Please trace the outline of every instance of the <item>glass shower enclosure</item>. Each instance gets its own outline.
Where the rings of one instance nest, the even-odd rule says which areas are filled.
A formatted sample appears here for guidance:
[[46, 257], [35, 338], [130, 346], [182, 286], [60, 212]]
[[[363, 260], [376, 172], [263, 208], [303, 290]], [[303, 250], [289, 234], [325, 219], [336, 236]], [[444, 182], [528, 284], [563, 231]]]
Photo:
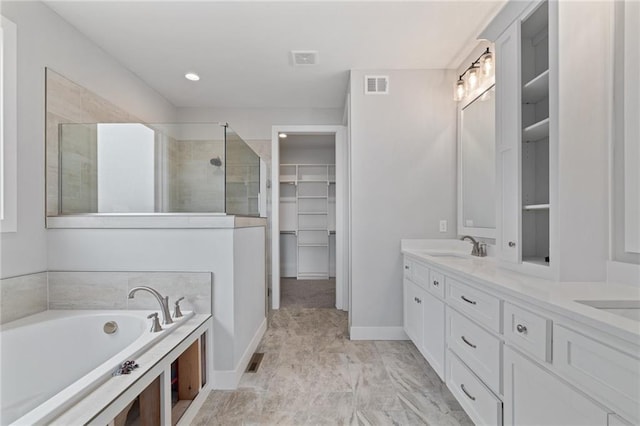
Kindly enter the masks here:
[[200, 213], [259, 216], [260, 158], [226, 123], [100, 123], [78, 124], [59, 124], [58, 215], [148, 213]]

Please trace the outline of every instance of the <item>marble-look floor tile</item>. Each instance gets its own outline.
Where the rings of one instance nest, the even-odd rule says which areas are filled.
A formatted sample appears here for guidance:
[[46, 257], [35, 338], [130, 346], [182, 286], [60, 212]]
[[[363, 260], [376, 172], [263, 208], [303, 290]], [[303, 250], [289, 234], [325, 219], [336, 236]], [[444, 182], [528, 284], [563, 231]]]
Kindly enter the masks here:
[[349, 341], [347, 314], [334, 309], [304, 308], [293, 306], [269, 313], [269, 326], [257, 350], [266, 354], [257, 372], [244, 374], [236, 391], [213, 391], [193, 421], [195, 425], [351, 425], [468, 425], [472, 424], [453, 396], [410, 341]]

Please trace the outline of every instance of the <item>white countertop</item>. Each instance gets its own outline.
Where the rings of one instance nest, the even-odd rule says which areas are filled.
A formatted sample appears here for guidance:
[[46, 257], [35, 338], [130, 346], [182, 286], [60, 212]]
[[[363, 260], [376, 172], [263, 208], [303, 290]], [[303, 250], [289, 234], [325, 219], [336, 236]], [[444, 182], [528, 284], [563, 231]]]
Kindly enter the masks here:
[[523, 274], [501, 267], [492, 256], [482, 258], [470, 256], [471, 243], [454, 240], [402, 240], [401, 247], [402, 253], [428, 262], [442, 271], [470, 279], [477, 284], [527, 302], [616, 336], [640, 346], [640, 322], [576, 302], [578, 300], [605, 300], [616, 301], [625, 300], [640, 301], [640, 287], [607, 282], [557, 282]]

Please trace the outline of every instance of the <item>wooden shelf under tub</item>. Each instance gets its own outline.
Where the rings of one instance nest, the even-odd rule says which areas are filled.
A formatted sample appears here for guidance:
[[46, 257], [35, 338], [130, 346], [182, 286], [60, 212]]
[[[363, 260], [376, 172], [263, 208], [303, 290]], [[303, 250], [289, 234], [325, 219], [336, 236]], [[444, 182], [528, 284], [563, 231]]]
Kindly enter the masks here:
[[[179, 421], [206, 383], [206, 346], [207, 336], [206, 331], [181, 353], [171, 364], [164, 374], [171, 375], [170, 379], [166, 385], [171, 396], [171, 425], [175, 426]], [[163, 378], [161, 374], [149, 385], [110, 422], [107, 426], [156, 426], [162, 424], [163, 396], [161, 389]]]

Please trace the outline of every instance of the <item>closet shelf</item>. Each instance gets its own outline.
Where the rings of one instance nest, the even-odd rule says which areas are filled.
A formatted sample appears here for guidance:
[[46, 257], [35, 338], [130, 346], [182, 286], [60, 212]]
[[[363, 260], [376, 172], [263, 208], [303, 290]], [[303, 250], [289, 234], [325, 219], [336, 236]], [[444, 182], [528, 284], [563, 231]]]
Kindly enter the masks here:
[[296, 185], [296, 183], [295, 179], [285, 179], [281, 178], [280, 181], [281, 184]]
[[548, 97], [549, 91], [549, 70], [547, 69], [525, 84], [522, 89], [522, 102], [524, 103], [531, 104], [536, 103], [545, 98]]
[[327, 199], [327, 196], [298, 196], [298, 199]]
[[304, 179], [300, 178], [302, 179], [298, 179], [298, 184], [303, 183], [326, 183], [329, 181], [325, 178], [326, 179]]
[[549, 119], [548, 117], [523, 129], [523, 135], [522, 140], [525, 142], [535, 142], [542, 139], [549, 137]]
[[537, 204], [525, 205], [523, 206], [523, 210], [527, 211], [544, 210], [549, 210], [550, 206], [550, 204], [546, 203], [548, 204]]
[[295, 230], [280, 230], [280, 234], [295, 235], [297, 235], [297, 231]]
[[328, 247], [328, 243], [320, 244], [322, 243], [298, 243], [298, 247]]
[[327, 215], [327, 214], [326, 210], [325, 212], [298, 212], [298, 215]]

